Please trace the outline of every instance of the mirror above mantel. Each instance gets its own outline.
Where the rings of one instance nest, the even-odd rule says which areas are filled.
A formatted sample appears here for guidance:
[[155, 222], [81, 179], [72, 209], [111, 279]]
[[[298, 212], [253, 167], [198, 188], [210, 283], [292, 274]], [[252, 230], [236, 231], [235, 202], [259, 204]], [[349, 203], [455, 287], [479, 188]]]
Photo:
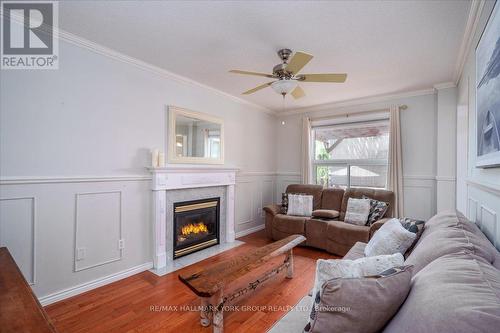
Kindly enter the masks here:
[[168, 106], [168, 151], [167, 155], [169, 163], [198, 164], [224, 164], [224, 128], [222, 119], [198, 112], [174, 106]]

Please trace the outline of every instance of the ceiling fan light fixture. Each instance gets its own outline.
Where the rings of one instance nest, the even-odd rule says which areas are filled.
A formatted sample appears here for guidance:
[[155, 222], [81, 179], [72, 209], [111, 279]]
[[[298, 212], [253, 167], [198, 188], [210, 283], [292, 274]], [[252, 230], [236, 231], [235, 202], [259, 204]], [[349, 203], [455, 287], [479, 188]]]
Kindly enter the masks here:
[[291, 92], [297, 87], [298, 83], [297, 81], [293, 80], [280, 80], [273, 82], [271, 85], [272, 89], [277, 93], [283, 95], [289, 94]]

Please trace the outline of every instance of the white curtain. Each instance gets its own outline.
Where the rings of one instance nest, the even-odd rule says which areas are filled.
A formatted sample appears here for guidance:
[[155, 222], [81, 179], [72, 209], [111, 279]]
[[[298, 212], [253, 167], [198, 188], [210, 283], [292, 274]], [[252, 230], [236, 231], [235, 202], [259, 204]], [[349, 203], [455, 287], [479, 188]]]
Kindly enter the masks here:
[[400, 108], [396, 105], [392, 105], [390, 108], [390, 125], [389, 148], [389, 157], [387, 183], [387, 188], [395, 193], [395, 201], [393, 209], [395, 217], [404, 217], [403, 206], [404, 202], [403, 193], [403, 185], [402, 146], [401, 137], [400, 114]]
[[308, 184], [312, 183], [311, 174], [311, 122], [309, 117], [303, 117], [302, 141], [302, 164], [301, 168], [302, 178], [302, 184]]

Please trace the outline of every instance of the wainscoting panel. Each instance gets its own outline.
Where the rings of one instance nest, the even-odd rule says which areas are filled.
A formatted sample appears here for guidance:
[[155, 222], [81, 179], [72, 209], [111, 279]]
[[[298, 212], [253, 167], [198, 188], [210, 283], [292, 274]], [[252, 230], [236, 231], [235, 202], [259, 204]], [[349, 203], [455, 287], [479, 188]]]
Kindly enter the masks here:
[[490, 241], [494, 244], [497, 249], [500, 249], [500, 195], [498, 195], [500, 192], [493, 189], [485, 189], [485, 185], [477, 184], [473, 182], [468, 182], [468, 186], [467, 190], [468, 194], [468, 211], [466, 215], [479, 226], [482, 231]]
[[235, 211], [235, 225], [238, 226], [249, 223], [253, 222], [254, 218], [254, 197], [256, 184], [251, 181], [237, 181], [235, 187], [235, 204], [237, 208]]
[[264, 214], [262, 208], [267, 205], [274, 203], [273, 198], [275, 197], [276, 177], [274, 173], [268, 172], [241, 172], [237, 174], [235, 189], [235, 225], [236, 237], [240, 237], [244, 235], [264, 228]]
[[474, 199], [469, 197], [468, 200], [468, 209], [466, 214], [469, 220], [474, 222], [481, 228], [480, 218], [478, 218], [478, 212], [477, 207], [478, 209], [478, 204], [477, 200]]
[[[8, 247], [29, 282], [35, 282], [33, 289], [36, 295], [47, 304], [86, 290], [79, 287], [93, 281], [111, 281], [108, 277], [122, 277], [124, 272], [146, 270], [152, 262], [151, 181], [146, 177], [129, 178], [120, 176], [101, 178], [84, 178], [14, 179], [0, 185], [0, 244]], [[86, 247], [85, 259], [78, 262], [75, 267], [75, 249], [79, 247]], [[120, 256], [118, 239], [124, 239], [124, 247]], [[94, 265], [121, 257], [121, 259], [101, 265]]]
[[35, 249], [35, 197], [18, 197], [16, 198], [0, 198], [0, 247], [7, 247], [24, 276], [31, 286], [35, 284], [35, 264], [36, 260]]
[[432, 176], [405, 176], [403, 189], [404, 193], [404, 216], [409, 217], [426, 220], [436, 214], [436, 183]]
[[100, 192], [80, 193], [76, 194], [75, 229], [75, 271], [80, 271], [116, 261], [121, 260], [122, 256], [122, 252], [120, 242], [122, 239], [122, 232], [121, 191], [114, 191], [112, 192]]
[[497, 234], [497, 214], [493, 210], [489, 208], [484, 205], [481, 205], [481, 214], [480, 212], [481, 220], [481, 228], [483, 232], [494, 245], [497, 246], [498, 240], [496, 236]]

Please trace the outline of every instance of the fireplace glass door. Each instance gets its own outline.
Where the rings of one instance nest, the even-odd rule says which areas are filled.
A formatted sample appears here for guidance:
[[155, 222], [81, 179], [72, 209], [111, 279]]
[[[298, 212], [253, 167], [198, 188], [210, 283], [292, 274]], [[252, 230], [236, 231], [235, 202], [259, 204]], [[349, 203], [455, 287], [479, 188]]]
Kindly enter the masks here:
[[176, 203], [174, 205], [174, 259], [188, 254], [197, 251], [201, 250], [219, 243], [220, 198], [211, 198], [200, 200]]

